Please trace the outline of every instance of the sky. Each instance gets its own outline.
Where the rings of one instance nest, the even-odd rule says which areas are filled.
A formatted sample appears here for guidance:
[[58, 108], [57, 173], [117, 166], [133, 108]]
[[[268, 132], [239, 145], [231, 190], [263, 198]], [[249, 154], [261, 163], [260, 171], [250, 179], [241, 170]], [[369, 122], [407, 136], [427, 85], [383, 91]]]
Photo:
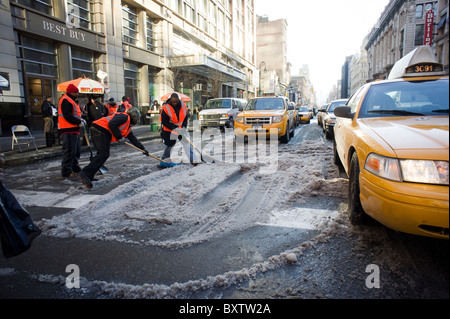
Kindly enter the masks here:
[[267, 15], [270, 21], [281, 19], [287, 19], [288, 24], [287, 39], [287, 52], [288, 60], [292, 65], [291, 75], [298, 75], [301, 67], [305, 64], [309, 65], [310, 77], [320, 103], [325, 103], [326, 98], [333, 87], [341, 77], [341, 70], [346, 57], [360, 52], [363, 39], [376, 24], [389, 0], [323, 0], [319, 1], [291, 0], [255, 0], [255, 10], [257, 15]]

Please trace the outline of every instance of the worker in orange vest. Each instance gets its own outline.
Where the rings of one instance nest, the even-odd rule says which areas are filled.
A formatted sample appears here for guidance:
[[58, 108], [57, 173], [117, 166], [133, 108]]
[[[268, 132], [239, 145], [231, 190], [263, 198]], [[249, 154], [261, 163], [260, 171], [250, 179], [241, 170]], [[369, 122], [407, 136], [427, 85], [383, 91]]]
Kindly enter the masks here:
[[97, 153], [90, 163], [80, 171], [79, 176], [84, 185], [90, 189], [93, 187], [92, 181], [94, 180], [94, 176], [108, 159], [110, 155], [110, 143], [115, 142], [124, 143], [126, 138], [135, 146], [143, 151], [144, 155], [149, 156], [148, 152], [142, 144], [133, 133], [130, 127], [138, 123], [141, 114], [137, 108], [132, 108], [125, 112], [118, 112], [111, 116], [104, 117], [93, 122], [91, 126], [91, 135], [93, 143], [96, 149]]
[[122, 99], [122, 103], [118, 108], [118, 112], [126, 112], [133, 107], [129, 102], [129, 98], [125, 96], [123, 96]]
[[117, 104], [115, 102], [114, 98], [111, 97], [108, 101], [108, 102], [105, 106], [108, 110], [108, 116], [110, 116], [114, 115], [117, 111]]
[[86, 121], [81, 116], [82, 114], [80, 106], [78, 104], [78, 88], [72, 84], [67, 87], [66, 92], [60, 100], [58, 110], [58, 127], [62, 143], [62, 151], [63, 155], [61, 167], [61, 173], [63, 177], [75, 177], [81, 170], [78, 163], [81, 153], [80, 132], [80, 128], [86, 126]]
[[176, 144], [177, 140], [181, 141], [185, 151], [189, 150], [191, 164], [194, 162], [193, 152], [189, 142], [182, 138], [186, 130], [188, 122], [188, 109], [177, 93], [173, 93], [161, 109], [161, 114], [160, 118], [162, 126], [161, 136], [166, 146], [162, 159], [169, 163], [166, 159], [170, 158], [172, 147]]

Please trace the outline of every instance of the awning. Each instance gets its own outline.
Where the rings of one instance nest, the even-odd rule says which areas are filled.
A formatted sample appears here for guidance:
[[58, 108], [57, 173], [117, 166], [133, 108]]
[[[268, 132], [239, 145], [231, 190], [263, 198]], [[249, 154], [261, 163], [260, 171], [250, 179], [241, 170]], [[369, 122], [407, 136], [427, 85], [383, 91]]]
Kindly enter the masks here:
[[172, 66], [169, 68], [179, 68], [185, 71], [206, 77], [207, 78], [214, 77], [214, 78], [224, 82], [246, 82], [247, 78], [245, 73], [232, 66], [204, 54], [198, 55], [191, 55], [175, 56], [171, 58], [171, 62]]

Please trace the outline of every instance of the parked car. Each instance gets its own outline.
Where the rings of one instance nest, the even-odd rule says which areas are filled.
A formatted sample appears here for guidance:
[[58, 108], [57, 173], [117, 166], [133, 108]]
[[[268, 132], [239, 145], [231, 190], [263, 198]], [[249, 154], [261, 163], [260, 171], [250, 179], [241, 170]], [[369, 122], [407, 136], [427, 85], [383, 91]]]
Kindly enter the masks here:
[[332, 138], [334, 134], [334, 127], [336, 119], [336, 117], [334, 114], [334, 110], [336, 107], [345, 105], [348, 100], [349, 99], [340, 99], [338, 100], [332, 101], [324, 112], [322, 112], [322, 124], [323, 130], [326, 136], [326, 138]]
[[355, 224], [364, 222], [368, 215], [388, 227], [400, 232], [449, 240], [449, 78], [445, 74], [443, 66], [438, 63], [430, 46], [420, 46], [397, 62], [394, 66], [387, 80], [378, 81], [366, 84], [355, 93], [345, 106], [336, 108], [334, 112], [337, 117], [334, 133], [334, 160], [336, 164], [342, 165], [349, 178], [349, 206], [350, 220]]
[[302, 107], [297, 107], [298, 117], [299, 124], [300, 123], [304, 123], [309, 124], [311, 119], [311, 114], [310, 110], [306, 107], [304, 106], [300, 106]]
[[294, 126], [297, 127], [298, 125], [298, 112], [294, 102], [289, 102], [289, 106], [294, 109], [294, 124], [295, 122]]
[[247, 105], [237, 117], [235, 123], [235, 132], [236, 136], [245, 136], [263, 134], [269, 137], [270, 135], [271, 129], [275, 129], [281, 142], [288, 143], [290, 139], [294, 134], [295, 127], [294, 108], [286, 97], [281, 96], [279, 97], [262, 97], [251, 99]]
[[322, 112], [325, 112], [329, 104], [325, 104], [327, 105], [323, 105], [317, 112], [317, 124], [320, 126], [322, 126], [322, 122], [324, 113]]
[[244, 108], [247, 103], [246, 99], [230, 98], [219, 98], [215, 99], [208, 100], [204, 107], [199, 113], [199, 120], [201, 128], [204, 129], [208, 127], [233, 128], [236, 117], [239, 112], [239, 108]]

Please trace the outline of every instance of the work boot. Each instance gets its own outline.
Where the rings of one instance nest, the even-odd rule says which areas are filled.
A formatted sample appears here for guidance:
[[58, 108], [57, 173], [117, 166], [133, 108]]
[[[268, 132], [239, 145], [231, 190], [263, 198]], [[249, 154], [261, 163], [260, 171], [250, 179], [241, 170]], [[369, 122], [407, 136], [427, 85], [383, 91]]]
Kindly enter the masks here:
[[85, 186], [89, 189], [90, 189], [94, 186], [93, 185], [90, 179], [82, 169], [79, 174], [79, 177]]
[[78, 173], [82, 170], [81, 169], [79, 165], [76, 164], [72, 166], [72, 169], [74, 173]]

